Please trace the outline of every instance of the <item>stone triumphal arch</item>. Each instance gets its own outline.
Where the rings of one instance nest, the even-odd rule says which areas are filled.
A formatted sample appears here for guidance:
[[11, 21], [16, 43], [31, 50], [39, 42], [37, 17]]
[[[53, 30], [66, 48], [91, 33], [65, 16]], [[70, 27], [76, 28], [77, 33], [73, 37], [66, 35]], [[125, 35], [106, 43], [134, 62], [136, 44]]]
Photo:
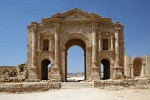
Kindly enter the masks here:
[[[83, 49], [84, 53], [85, 67], [84, 65], [85, 71], [85, 79], [90, 81], [104, 79], [119, 79], [123, 78], [124, 70], [124, 26], [117, 22], [112, 22], [111, 18], [104, 18], [98, 15], [93, 13], [89, 13], [82, 11], [78, 9], [74, 9], [63, 13], [58, 13], [54, 15], [49, 18], [43, 18], [41, 23], [33, 22], [28, 27], [28, 50], [27, 57], [28, 79], [38, 79], [45, 80], [50, 79], [66, 81], [67, 79], [67, 71], [66, 73], [67, 65], [67, 51], [70, 47], [75, 45], [79, 46]], [[104, 66], [104, 76], [102, 79], [100, 68], [101, 62]], [[47, 67], [51, 64], [50, 68]]]

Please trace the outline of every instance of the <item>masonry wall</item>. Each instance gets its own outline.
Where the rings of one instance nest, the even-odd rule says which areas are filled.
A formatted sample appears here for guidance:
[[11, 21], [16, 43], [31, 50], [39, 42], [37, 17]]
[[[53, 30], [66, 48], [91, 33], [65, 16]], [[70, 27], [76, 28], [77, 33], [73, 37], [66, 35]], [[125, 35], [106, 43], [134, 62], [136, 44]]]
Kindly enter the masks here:
[[16, 66], [0, 66], [0, 82], [9, 82], [13, 81], [18, 82], [19, 81], [23, 81], [27, 79], [27, 73], [26, 64], [20, 64]]
[[11, 77], [16, 77], [17, 75], [17, 71], [15, 66], [0, 66], [0, 81], [5, 81], [6, 79], [6, 81], [10, 79], [10, 77], [13, 78]]
[[133, 57], [125, 55], [124, 58], [125, 64], [124, 62], [124, 67], [125, 71], [124, 69], [125, 73], [124, 74], [126, 78], [131, 78], [131, 72], [132, 74], [131, 69], [133, 66], [135, 58], [136, 60], [137, 58], [142, 60], [143, 72], [144, 76], [139, 76], [139, 78], [142, 77], [140, 78], [146, 77], [144, 78], [149, 78], [150, 76], [150, 56], [148, 55], [146, 55], [142, 57]]
[[150, 55], [147, 55], [143, 57], [143, 58], [145, 62], [145, 71], [144, 72], [146, 76], [150, 77]]
[[14, 83], [2, 84], [0, 86], [0, 92], [8, 92], [12, 93], [19, 92], [31, 92], [46, 91], [52, 89], [59, 89], [61, 86], [59, 82], [40, 82], [36, 83], [18, 83], [12, 84]]

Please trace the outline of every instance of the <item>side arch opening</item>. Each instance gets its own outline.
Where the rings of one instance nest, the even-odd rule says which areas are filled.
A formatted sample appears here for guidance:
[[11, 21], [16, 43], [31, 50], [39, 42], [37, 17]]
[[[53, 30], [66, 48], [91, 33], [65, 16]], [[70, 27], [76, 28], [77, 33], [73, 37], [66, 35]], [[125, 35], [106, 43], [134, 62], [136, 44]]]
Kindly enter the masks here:
[[140, 76], [141, 74], [142, 64], [142, 60], [139, 58], [135, 58], [133, 62], [133, 66], [134, 76]]
[[103, 80], [110, 79], [110, 61], [106, 59], [102, 59], [101, 62], [100, 67], [101, 79]]
[[41, 80], [48, 80], [49, 74], [49, 72], [51, 68], [51, 64], [50, 60], [46, 59], [44, 59], [41, 63]]

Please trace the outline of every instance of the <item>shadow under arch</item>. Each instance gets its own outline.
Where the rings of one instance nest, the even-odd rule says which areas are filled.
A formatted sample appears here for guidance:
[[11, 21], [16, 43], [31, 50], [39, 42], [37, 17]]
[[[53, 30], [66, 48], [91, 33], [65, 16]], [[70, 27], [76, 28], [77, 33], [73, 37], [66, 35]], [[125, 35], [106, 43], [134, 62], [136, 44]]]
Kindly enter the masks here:
[[136, 57], [133, 61], [133, 72], [134, 76], [140, 76], [141, 74], [142, 67], [143, 61], [143, 59], [139, 57]]
[[41, 63], [41, 80], [48, 80], [48, 69], [50, 63], [51, 65], [51, 61], [48, 59], [44, 59]]
[[103, 80], [110, 79], [110, 61], [107, 59], [103, 59], [102, 58], [101, 63], [103, 66], [102, 71], [103, 69], [103, 77], [101, 77]]

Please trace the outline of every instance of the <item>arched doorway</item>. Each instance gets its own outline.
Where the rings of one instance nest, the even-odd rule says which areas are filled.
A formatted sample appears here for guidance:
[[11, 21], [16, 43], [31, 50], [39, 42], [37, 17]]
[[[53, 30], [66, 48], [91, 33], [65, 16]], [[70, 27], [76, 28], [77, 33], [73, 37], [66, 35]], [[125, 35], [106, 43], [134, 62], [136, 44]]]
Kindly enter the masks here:
[[[71, 39], [73, 40], [69, 40], [66, 44], [66, 71], [65, 69], [66, 73], [65, 76], [67, 81], [69, 81], [69, 77], [71, 77], [67, 74], [74, 74], [76, 78], [77, 74], [80, 78], [78, 79], [74, 79], [74, 77], [72, 81], [80, 81], [86, 79], [86, 61], [85, 63], [86, 59], [85, 52], [86, 54], [85, 49], [86, 45], [85, 44], [82, 40], [78, 39]], [[70, 52], [68, 52], [71, 48], [75, 48], [74, 47], [79, 50], [80, 49], [80, 54], [78, 54], [79, 52], [79, 51], [75, 51], [71, 52], [75, 54], [80, 56], [77, 58], [76, 59], [80, 59], [82, 60], [80, 61], [76, 60], [76, 61], [75, 60], [75, 58], [70, 58], [73, 59], [74, 59], [74, 62], [72, 62], [71, 62], [68, 63], [69, 60], [68, 61], [68, 57], [70, 57], [68, 53]], [[81, 65], [79, 66], [73, 66], [77, 68], [72, 68], [73, 69], [71, 70], [76, 69], [76, 71], [72, 71], [76, 73], [69, 73], [70, 69], [70, 68], [68, 68], [72, 66], [69, 66], [69, 64], [70, 63], [74, 63], [75, 62], [76, 62], [77, 63], [81, 63], [76, 65]], [[83, 69], [81, 70], [79, 71], [81, 72], [75, 72], [79, 70], [79, 69]], [[84, 77], [85, 78], [82, 78], [80, 77]], [[84, 59], [81, 59], [82, 57]], [[81, 68], [78, 67], [83, 67]], [[82, 55], [81, 53], [82, 51]]]
[[139, 58], [135, 58], [133, 62], [133, 66], [134, 76], [140, 76], [142, 67], [142, 60]]
[[50, 60], [46, 59], [42, 61], [41, 64], [41, 80], [48, 80], [48, 75], [49, 77], [48, 73], [49, 75], [49, 70], [51, 65], [49, 64], [51, 63]]
[[106, 80], [106, 79], [110, 79], [110, 61], [106, 59], [102, 59], [104, 60], [101, 60], [101, 67], [100, 65], [101, 69], [100, 67], [102, 77], [101, 78], [101, 79]]

